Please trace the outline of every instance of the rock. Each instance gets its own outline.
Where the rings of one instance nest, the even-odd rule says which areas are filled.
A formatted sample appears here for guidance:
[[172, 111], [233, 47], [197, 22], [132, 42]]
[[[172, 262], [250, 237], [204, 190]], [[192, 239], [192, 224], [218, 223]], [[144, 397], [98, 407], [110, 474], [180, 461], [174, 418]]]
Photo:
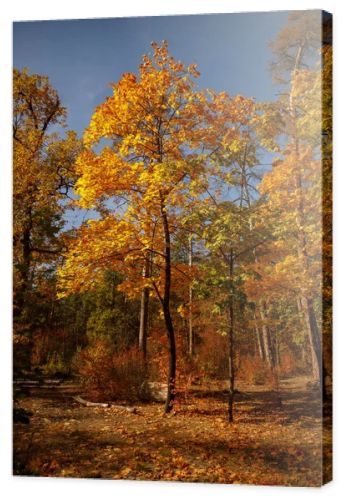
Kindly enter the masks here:
[[162, 383], [158, 382], [149, 382], [151, 381], [142, 383], [141, 397], [146, 400], [159, 402], [163, 402], [166, 400], [167, 392], [167, 384]]

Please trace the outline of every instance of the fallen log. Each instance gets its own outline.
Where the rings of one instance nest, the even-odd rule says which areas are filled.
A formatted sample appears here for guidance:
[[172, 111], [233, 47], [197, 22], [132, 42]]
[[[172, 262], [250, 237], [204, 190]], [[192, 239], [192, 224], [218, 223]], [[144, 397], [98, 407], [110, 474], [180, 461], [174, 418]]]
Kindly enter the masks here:
[[130, 407], [119, 405], [111, 404], [110, 407], [113, 408], [126, 411], [137, 415], [138, 411], [135, 407]]
[[28, 387], [50, 388], [54, 388], [59, 386], [62, 382], [62, 379], [41, 379], [37, 380], [21, 379], [17, 379], [19, 380], [14, 380], [13, 383], [15, 386]]
[[121, 405], [117, 405], [112, 403], [92, 402], [86, 400], [80, 396], [72, 396], [74, 400], [86, 407], [93, 407], [112, 408], [117, 409], [129, 412], [135, 414], [137, 413], [137, 409], [133, 407], [129, 407]]
[[37, 380], [14, 380], [13, 383], [14, 385], [29, 386], [39, 386], [41, 383], [41, 381]]
[[89, 407], [100, 407], [107, 408], [110, 406], [109, 403], [105, 403], [91, 402], [86, 400], [79, 396], [73, 396], [73, 399], [84, 406]]

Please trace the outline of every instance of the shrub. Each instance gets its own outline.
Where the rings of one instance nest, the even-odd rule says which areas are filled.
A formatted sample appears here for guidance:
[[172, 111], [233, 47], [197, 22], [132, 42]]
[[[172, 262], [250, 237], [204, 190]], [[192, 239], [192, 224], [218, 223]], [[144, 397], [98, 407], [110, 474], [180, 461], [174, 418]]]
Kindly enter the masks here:
[[46, 375], [53, 376], [57, 374], [61, 374], [68, 375], [70, 371], [68, 365], [64, 361], [62, 354], [55, 351], [48, 354], [46, 363], [41, 367], [44, 374]]
[[110, 385], [112, 397], [134, 400], [141, 399], [143, 395], [143, 384], [146, 378], [146, 371], [142, 356], [142, 355], [135, 346], [125, 351], [113, 356], [113, 378]]
[[268, 365], [257, 356], [239, 356], [237, 360], [236, 367], [236, 375], [237, 379], [248, 384], [255, 385], [263, 385], [267, 384], [271, 385], [275, 385], [277, 379], [275, 371], [271, 369]]
[[97, 401], [124, 399], [122, 400], [136, 400], [141, 398], [143, 383], [145, 379], [145, 367], [141, 355], [135, 347], [116, 354], [113, 344], [103, 338], [102, 340], [97, 340], [91, 345], [77, 353], [74, 359], [73, 365], [76, 372], [80, 375], [86, 394]]
[[211, 377], [224, 380], [228, 377], [228, 338], [219, 334], [212, 335], [207, 335], [197, 349], [198, 362], [201, 370], [206, 373], [206, 375]]

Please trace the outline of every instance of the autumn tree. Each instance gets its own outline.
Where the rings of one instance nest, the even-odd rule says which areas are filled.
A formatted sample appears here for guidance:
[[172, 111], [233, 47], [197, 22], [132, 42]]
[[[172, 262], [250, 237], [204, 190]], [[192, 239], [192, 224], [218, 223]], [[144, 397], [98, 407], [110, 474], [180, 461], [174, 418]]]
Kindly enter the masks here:
[[273, 67], [274, 75], [285, 86], [277, 104], [281, 117], [280, 138], [280, 153], [270, 172], [265, 175], [260, 185], [260, 192], [268, 199], [269, 220], [276, 221], [273, 232], [275, 243], [269, 251], [268, 265], [263, 267], [263, 272], [267, 267], [270, 286], [275, 293], [287, 292], [292, 300], [296, 301], [298, 318], [304, 321], [310, 347], [314, 377], [322, 383], [321, 316], [322, 312], [320, 292], [322, 288], [322, 208], [321, 204], [322, 182], [321, 153], [321, 69], [319, 52], [321, 41], [321, 12], [291, 13], [288, 24], [280, 33], [271, 46], [275, 56]]
[[72, 167], [79, 145], [75, 133], [69, 131], [64, 138], [51, 131], [52, 127], [64, 126], [65, 112], [57, 93], [52, 87], [47, 77], [30, 73], [25, 69], [21, 71], [15, 69], [13, 75], [13, 208], [14, 272], [14, 324], [16, 333], [27, 332], [34, 318], [29, 306], [31, 299], [38, 289], [41, 274], [47, 273], [47, 268], [56, 257], [61, 247], [59, 240], [59, 232], [62, 227], [62, 215], [63, 209], [61, 202], [68, 192], [73, 178]]
[[208, 260], [206, 266], [212, 268], [207, 272], [214, 274], [215, 302], [218, 306], [220, 311], [224, 313], [220, 321], [228, 340], [229, 389], [228, 406], [228, 418], [231, 423], [234, 418], [234, 411], [233, 407], [235, 387], [236, 322], [237, 310], [239, 314], [239, 330], [244, 331], [248, 328], [249, 316], [246, 311], [245, 294], [243, 290], [244, 273], [249, 261], [253, 261], [254, 251], [266, 242], [266, 233], [256, 227], [252, 222], [256, 217], [256, 204], [250, 209], [246, 207], [240, 208], [239, 204], [228, 201], [220, 201], [210, 213], [209, 223], [204, 230], [204, 235], [206, 246], [211, 256]]
[[[76, 187], [80, 206], [93, 207], [99, 211], [101, 217], [83, 226], [76, 241], [72, 244], [64, 266], [60, 273], [62, 290], [70, 291], [92, 285], [106, 266], [120, 271], [125, 277], [120, 289], [135, 297], [145, 288], [158, 298], [161, 305], [167, 334], [169, 355], [168, 390], [165, 412], [171, 411], [175, 392], [176, 356], [175, 335], [170, 306], [172, 279], [172, 272], [181, 272], [172, 263], [172, 243], [183, 212], [191, 209], [201, 193], [206, 187], [206, 172], [214, 152], [219, 147], [216, 142], [218, 118], [213, 126], [213, 120], [221, 104], [221, 98], [215, 97], [213, 104], [209, 106], [206, 95], [195, 90], [193, 80], [199, 75], [194, 65], [186, 66], [170, 57], [166, 41], [160, 46], [153, 43], [154, 57], [144, 56], [138, 76], [127, 72], [113, 88], [113, 95], [97, 108], [84, 135], [84, 150], [77, 160], [77, 170], [79, 177]], [[101, 140], [108, 141], [107, 145], [98, 150], [94, 148]], [[149, 262], [152, 271], [149, 276], [142, 271]]]
[[[260, 161], [261, 138], [257, 132], [261, 122], [262, 127], [266, 124], [263, 119], [263, 108], [251, 99], [238, 98], [242, 106], [238, 106], [238, 113], [234, 114], [232, 128], [228, 130], [227, 140], [218, 153], [218, 167], [213, 174], [213, 184], [207, 189], [205, 201], [194, 213], [186, 216], [190, 223], [191, 230], [196, 242], [203, 242], [203, 261], [200, 266], [200, 275], [197, 281], [197, 290], [204, 280], [212, 285], [215, 307], [221, 315], [217, 321], [228, 339], [229, 393], [228, 413], [229, 421], [233, 421], [234, 382], [235, 378], [236, 312], [242, 309], [245, 297], [242, 287], [245, 263], [253, 259], [255, 250], [265, 242], [270, 233], [263, 224], [259, 224], [258, 212], [262, 205], [256, 186], [260, 179], [261, 159]], [[246, 330], [248, 320], [247, 315], [243, 313], [243, 318], [238, 318], [241, 329]], [[191, 298], [189, 299], [188, 318], [190, 319]], [[228, 100], [225, 99], [225, 112], [228, 113]]]

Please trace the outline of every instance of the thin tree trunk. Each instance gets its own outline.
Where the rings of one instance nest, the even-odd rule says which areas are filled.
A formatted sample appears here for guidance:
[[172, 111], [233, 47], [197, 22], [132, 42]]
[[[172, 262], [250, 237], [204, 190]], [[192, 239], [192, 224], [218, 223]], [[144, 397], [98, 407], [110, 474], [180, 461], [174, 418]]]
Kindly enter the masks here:
[[164, 270], [165, 274], [164, 291], [164, 295], [162, 301], [162, 306], [164, 317], [168, 340], [169, 361], [167, 391], [167, 398], [165, 404], [164, 412], [169, 413], [172, 409], [175, 396], [176, 361], [176, 350], [174, 329], [171, 316], [170, 305], [171, 281], [171, 247], [169, 226], [165, 209], [162, 203], [161, 212], [164, 232], [165, 250], [165, 263]]
[[274, 366], [278, 367], [280, 363], [279, 352], [278, 338], [276, 328], [272, 327], [270, 331], [271, 345], [272, 356], [274, 364]]
[[[301, 302], [304, 314], [311, 353], [312, 363], [312, 368], [314, 379], [319, 381], [320, 384], [323, 388], [322, 363], [322, 354], [321, 341], [318, 329], [315, 312], [314, 311], [312, 301], [309, 297], [303, 295], [301, 298]], [[304, 225], [303, 208], [303, 198], [301, 194], [298, 211], [298, 228], [299, 226], [298, 235], [299, 244], [298, 253], [299, 257], [302, 259], [307, 276], [309, 272], [309, 267], [307, 249], [306, 235], [303, 229]], [[301, 193], [302, 187], [301, 175], [299, 173], [296, 177], [296, 188]]]
[[[141, 298], [140, 316], [139, 339], [139, 349], [143, 356], [144, 361], [146, 361], [147, 353], [147, 346], [149, 311], [149, 289], [145, 286], [142, 291]], [[147, 258], [143, 270], [143, 278], [149, 278], [149, 261]]]
[[267, 364], [271, 369], [274, 368], [274, 360], [272, 355], [271, 346], [271, 341], [270, 332], [268, 327], [266, 323], [266, 316], [265, 309], [263, 305], [261, 305], [260, 308], [260, 314], [262, 325], [262, 334], [264, 350], [264, 357]]
[[312, 375], [314, 379], [318, 379], [319, 375], [319, 367], [317, 361], [317, 357], [314, 349], [313, 338], [311, 332], [311, 328], [308, 320], [308, 316], [307, 311], [305, 311], [303, 306], [304, 300], [299, 297], [297, 299], [297, 306], [299, 313], [303, 315], [306, 325], [306, 329], [308, 342], [307, 342], [309, 349], [309, 353], [311, 360], [311, 365]]
[[234, 262], [234, 258], [233, 249], [231, 249], [230, 254], [229, 269], [230, 289], [228, 303], [229, 322], [228, 337], [228, 344], [229, 378], [229, 383], [228, 406], [228, 418], [229, 422], [233, 422], [234, 416], [234, 410], [233, 406], [234, 400], [234, 381], [235, 377], [234, 356], [234, 295], [233, 282]]
[[314, 379], [319, 381], [323, 385], [323, 377], [322, 370], [323, 372], [322, 361], [322, 354], [321, 343], [319, 337], [318, 327], [316, 322], [316, 318], [311, 300], [304, 297], [302, 300], [303, 306], [307, 327], [309, 341], [311, 353], [312, 365], [312, 371]]
[[31, 229], [32, 225], [31, 218], [31, 211], [29, 208], [28, 212], [29, 216], [29, 222], [27, 226], [24, 230], [21, 240], [22, 248], [22, 257], [21, 262], [19, 266], [20, 283], [15, 296], [14, 303], [14, 318], [21, 318], [26, 305], [26, 296], [28, 291], [30, 287], [30, 281], [29, 276], [31, 264]]
[[[255, 328], [255, 333], [257, 341], [257, 344], [259, 356], [262, 361], [266, 360], [265, 359], [264, 349], [263, 342], [258, 325], [256, 323]], [[254, 319], [256, 322], [256, 316], [254, 313]]]

